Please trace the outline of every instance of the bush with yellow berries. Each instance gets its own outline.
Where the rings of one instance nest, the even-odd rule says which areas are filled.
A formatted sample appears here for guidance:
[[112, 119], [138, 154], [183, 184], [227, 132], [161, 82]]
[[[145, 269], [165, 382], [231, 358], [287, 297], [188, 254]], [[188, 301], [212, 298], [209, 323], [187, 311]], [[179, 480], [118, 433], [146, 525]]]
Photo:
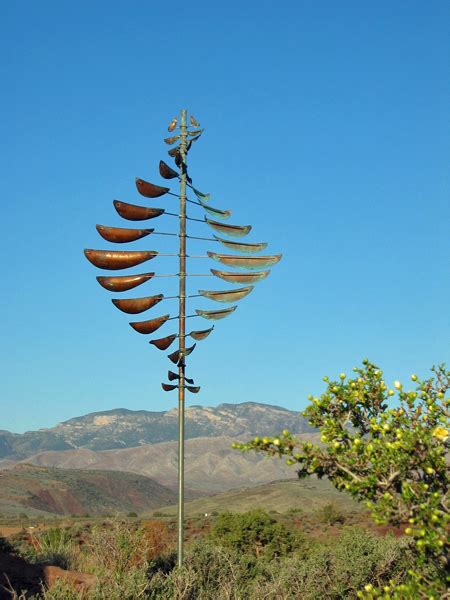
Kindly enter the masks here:
[[309, 397], [310, 404], [302, 414], [321, 432], [320, 445], [296, 439], [287, 429], [275, 437], [256, 438], [246, 443], [232, 445], [244, 451], [253, 450], [285, 458], [287, 464], [296, 466], [299, 478], [311, 476], [327, 477], [337, 489], [350, 493], [356, 499], [366, 503], [376, 524], [407, 525], [405, 533], [410, 539], [417, 558], [417, 569], [408, 573], [408, 581], [400, 587], [371, 588], [359, 591], [360, 598], [441, 598], [447, 588], [445, 575], [448, 564], [449, 515], [448, 496], [449, 471], [446, 456], [450, 444], [449, 433], [449, 400], [444, 397], [450, 386], [450, 372], [442, 365], [433, 368], [430, 379], [420, 380], [416, 374], [410, 377], [416, 389], [407, 391], [400, 381], [395, 381], [391, 389], [384, 380], [382, 371], [366, 359], [361, 368], [355, 368], [353, 378], [341, 373], [337, 381], [324, 377], [328, 389], [319, 397]]

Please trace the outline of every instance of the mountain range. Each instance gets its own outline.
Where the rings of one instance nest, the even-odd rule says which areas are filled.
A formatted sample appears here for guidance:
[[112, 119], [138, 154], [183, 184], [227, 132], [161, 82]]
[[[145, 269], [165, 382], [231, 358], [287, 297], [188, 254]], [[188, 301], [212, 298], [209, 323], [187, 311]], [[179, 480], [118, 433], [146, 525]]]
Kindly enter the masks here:
[[[27, 483], [34, 489], [39, 478], [55, 492], [57, 499], [64, 497], [58, 491], [64, 478], [73, 482], [73, 472], [77, 472], [81, 483], [75, 483], [75, 491], [81, 487], [87, 490], [86, 502], [79, 502], [80, 507], [88, 505], [84, 512], [95, 513], [89, 498], [101, 498], [101, 493], [88, 491], [99, 482], [108, 499], [98, 502], [102, 512], [108, 506], [119, 505], [128, 506], [126, 497], [118, 503], [109, 496], [107, 480], [121, 473], [130, 477], [127, 485], [137, 498], [141, 498], [141, 489], [162, 486], [167, 493], [177, 490], [177, 411], [152, 412], [115, 409], [74, 418], [50, 428], [18, 434], [0, 431], [0, 473], [4, 474], [0, 497], [0, 508], [10, 506], [11, 495], [8, 491], [5, 472], [12, 470], [17, 481], [22, 482], [18, 489], [26, 490]], [[240, 404], [222, 404], [214, 408], [195, 406], [186, 408], [185, 480], [187, 496], [191, 498], [219, 493], [235, 488], [265, 484], [272, 481], [289, 478], [295, 479], [295, 471], [281, 460], [254, 453], [242, 453], [231, 448], [232, 441], [248, 439], [256, 435], [275, 435], [287, 429], [305, 439], [317, 440], [318, 435], [298, 413], [279, 407], [249, 402]], [[68, 486], [68, 506], [75, 506], [78, 500], [69, 499], [74, 496], [72, 487]], [[53, 510], [53, 498], [45, 496], [49, 502], [40, 505], [43, 510]], [[23, 504], [36, 509], [38, 505], [25, 494]], [[163, 496], [159, 490], [152, 502], [158, 504]], [[59, 512], [65, 511], [62, 501], [58, 499]], [[139, 476], [149, 479], [146, 483], [132, 476]], [[94, 480], [89, 479], [88, 472], [95, 472]], [[167, 497], [166, 506], [173, 502]]]
[[[20, 460], [39, 452], [84, 449], [96, 451], [131, 448], [177, 440], [178, 429], [176, 409], [161, 412], [135, 411], [124, 409], [113, 410], [91, 413], [84, 416], [72, 418], [51, 428], [25, 432], [20, 434], [0, 430], [0, 459]], [[216, 407], [191, 406], [186, 409], [186, 439], [223, 436], [238, 437], [275, 434], [287, 428], [294, 433], [301, 433], [313, 431], [306, 420], [297, 413], [281, 407], [249, 402], [238, 404], [221, 404]]]

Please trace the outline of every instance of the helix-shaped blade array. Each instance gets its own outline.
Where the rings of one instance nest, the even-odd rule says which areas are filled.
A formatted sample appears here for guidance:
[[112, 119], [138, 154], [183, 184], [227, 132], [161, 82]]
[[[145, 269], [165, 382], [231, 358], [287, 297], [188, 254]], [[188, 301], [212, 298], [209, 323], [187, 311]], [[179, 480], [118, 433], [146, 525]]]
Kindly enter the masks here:
[[[231, 210], [218, 208], [210, 204], [210, 194], [199, 191], [194, 185], [188, 169], [187, 157], [193, 143], [201, 137], [203, 132], [195, 118], [191, 116], [189, 126], [182, 114], [179, 133], [163, 140], [172, 147], [167, 153], [174, 159], [176, 169], [161, 160], [159, 164], [159, 173], [165, 181], [176, 180], [179, 184], [179, 191], [138, 178], [135, 183], [137, 192], [146, 199], [165, 198], [178, 198], [180, 202], [179, 213], [163, 208], [115, 200], [113, 204], [116, 212], [123, 220], [140, 222], [153, 220], [163, 216], [174, 217], [179, 220], [179, 232], [166, 232], [151, 228], [114, 227], [105, 225], [96, 225], [98, 233], [105, 241], [115, 244], [131, 243], [151, 235], [170, 235], [178, 237], [180, 244], [179, 251], [173, 254], [163, 254], [155, 250], [110, 250], [85, 249], [85, 256], [95, 266], [101, 269], [114, 271], [131, 268], [162, 256], [178, 256], [180, 261], [179, 273], [171, 275], [152, 272], [114, 276], [103, 275], [96, 277], [99, 284], [109, 292], [122, 293], [140, 286], [156, 277], [168, 276], [178, 279], [178, 295], [169, 297], [179, 299], [179, 309], [177, 315], [165, 314], [148, 319], [131, 321], [130, 325], [136, 332], [146, 335], [152, 334], [173, 320], [179, 320], [178, 332], [169, 333], [163, 337], [151, 339], [149, 343], [159, 350], [166, 351], [178, 339], [178, 348], [166, 356], [179, 368], [178, 374], [169, 370], [168, 378], [172, 383], [162, 383], [163, 391], [181, 390], [196, 393], [201, 389], [185, 376], [186, 357], [194, 351], [197, 342], [206, 339], [214, 329], [214, 325], [205, 329], [195, 329], [186, 333], [185, 322], [187, 318], [200, 317], [210, 321], [216, 321], [231, 315], [237, 308], [236, 302], [240, 301], [252, 292], [256, 283], [268, 276], [270, 267], [280, 261], [281, 255], [259, 255], [267, 247], [267, 243], [241, 242], [253, 230], [251, 225], [230, 224]], [[132, 315], [138, 315], [152, 309], [161, 302], [169, 298], [160, 293], [134, 298], [112, 298], [112, 302], [120, 311]], [[223, 290], [199, 289], [197, 294], [186, 295], [185, 279], [197, 275], [215, 277], [240, 287]], [[211, 268], [209, 273], [191, 274], [186, 271], [186, 261], [192, 258], [213, 260], [233, 270], [224, 271]], [[222, 247], [231, 254], [207, 250], [206, 255], [190, 257], [186, 252], [188, 239], [206, 240]], [[230, 307], [207, 310], [196, 308], [194, 313], [186, 315], [186, 300], [201, 297], [214, 302], [232, 304]], [[212, 232], [212, 237], [201, 237], [189, 235], [189, 221], [201, 222]], [[187, 215], [187, 204], [200, 212], [200, 218]], [[174, 118], [168, 128], [171, 133], [177, 129], [179, 118]], [[194, 343], [186, 346], [186, 338], [191, 338]]]

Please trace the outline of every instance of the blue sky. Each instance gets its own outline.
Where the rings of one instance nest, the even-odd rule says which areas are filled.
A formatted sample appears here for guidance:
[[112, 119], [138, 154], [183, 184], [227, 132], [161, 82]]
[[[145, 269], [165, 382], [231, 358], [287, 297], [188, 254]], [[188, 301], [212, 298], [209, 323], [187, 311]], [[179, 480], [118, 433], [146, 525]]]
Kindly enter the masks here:
[[[333, 1], [239, 2], [45, 1], [3, 3], [0, 9], [2, 158], [3, 236], [1, 370], [2, 429], [17, 431], [51, 426], [75, 415], [115, 408], [162, 410], [176, 405], [175, 392], [166, 395], [159, 386], [170, 364], [167, 358], [127, 325], [127, 316], [116, 310], [95, 280], [96, 270], [82, 256], [83, 247], [106, 248], [93, 227], [97, 223], [126, 226], [113, 211], [112, 200], [141, 201], [133, 185], [136, 176], [161, 184], [156, 165], [166, 154], [167, 123], [184, 106], [208, 129], [190, 153], [190, 172], [199, 189], [211, 192], [214, 206], [233, 209], [233, 223], [254, 225], [248, 241], [268, 241], [270, 252], [283, 252], [283, 260], [228, 319], [217, 323], [214, 333], [190, 356], [189, 374], [203, 387], [199, 395], [189, 397], [189, 404], [215, 405], [222, 402], [259, 401], [301, 410], [308, 395], [323, 390], [322, 375], [349, 371], [366, 356], [383, 368], [388, 381], [426, 373], [431, 365], [448, 359], [448, 156], [448, 28], [450, 5], [444, 1]], [[137, 296], [175, 292], [175, 281], [154, 280], [137, 289]], [[171, 252], [173, 240], [150, 236], [136, 247]], [[149, 270], [174, 273], [172, 258], [155, 258]], [[151, 310], [148, 317], [177, 312], [172, 300]], [[155, 227], [172, 232], [177, 221], [162, 216]], [[165, 196], [152, 204], [175, 210], [176, 200]], [[194, 266], [198, 273], [217, 265], [200, 260]], [[214, 278], [202, 282], [202, 287], [223, 288]], [[191, 252], [214, 248], [192, 241]], [[160, 335], [173, 333], [167, 323]], [[207, 233], [199, 224], [191, 232]], [[197, 318], [196, 329], [208, 324]]]

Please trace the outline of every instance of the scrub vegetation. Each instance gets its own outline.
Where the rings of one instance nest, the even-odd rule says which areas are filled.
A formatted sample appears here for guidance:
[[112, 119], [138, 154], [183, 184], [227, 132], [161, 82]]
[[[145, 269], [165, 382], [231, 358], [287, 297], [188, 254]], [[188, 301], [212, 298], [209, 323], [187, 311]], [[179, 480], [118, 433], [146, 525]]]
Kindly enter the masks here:
[[[27, 589], [24, 581], [2, 581], [8, 598], [44, 600], [107, 599], [259, 600], [384, 598], [389, 599], [448, 599], [446, 578], [448, 542], [448, 472], [446, 462], [448, 439], [448, 401], [444, 399], [449, 385], [449, 373], [441, 366], [434, 369], [432, 378], [421, 381], [413, 374], [414, 390], [407, 392], [399, 381], [389, 390], [380, 369], [366, 360], [350, 379], [343, 372], [335, 382], [325, 378], [328, 387], [321, 397], [313, 397], [304, 414], [321, 432], [320, 444], [294, 438], [287, 429], [275, 437], [257, 437], [247, 443], [234, 444], [243, 451], [256, 451], [279, 457], [298, 470], [299, 478], [325, 477], [341, 492], [358, 501], [360, 508], [334, 502], [334, 497], [309, 511], [305, 507], [237, 512], [218, 510], [208, 514], [189, 514], [186, 525], [187, 540], [185, 566], [177, 569], [175, 551], [176, 523], [173, 517], [162, 512], [148, 521], [131, 512], [127, 517], [107, 519], [73, 519], [66, 527], [54, 526], [35, 533], [25, 527], [0, 545], [0, 555], [40, 569], [42, 586]], [[49, 582], [46, 564], [62, 567]]]

